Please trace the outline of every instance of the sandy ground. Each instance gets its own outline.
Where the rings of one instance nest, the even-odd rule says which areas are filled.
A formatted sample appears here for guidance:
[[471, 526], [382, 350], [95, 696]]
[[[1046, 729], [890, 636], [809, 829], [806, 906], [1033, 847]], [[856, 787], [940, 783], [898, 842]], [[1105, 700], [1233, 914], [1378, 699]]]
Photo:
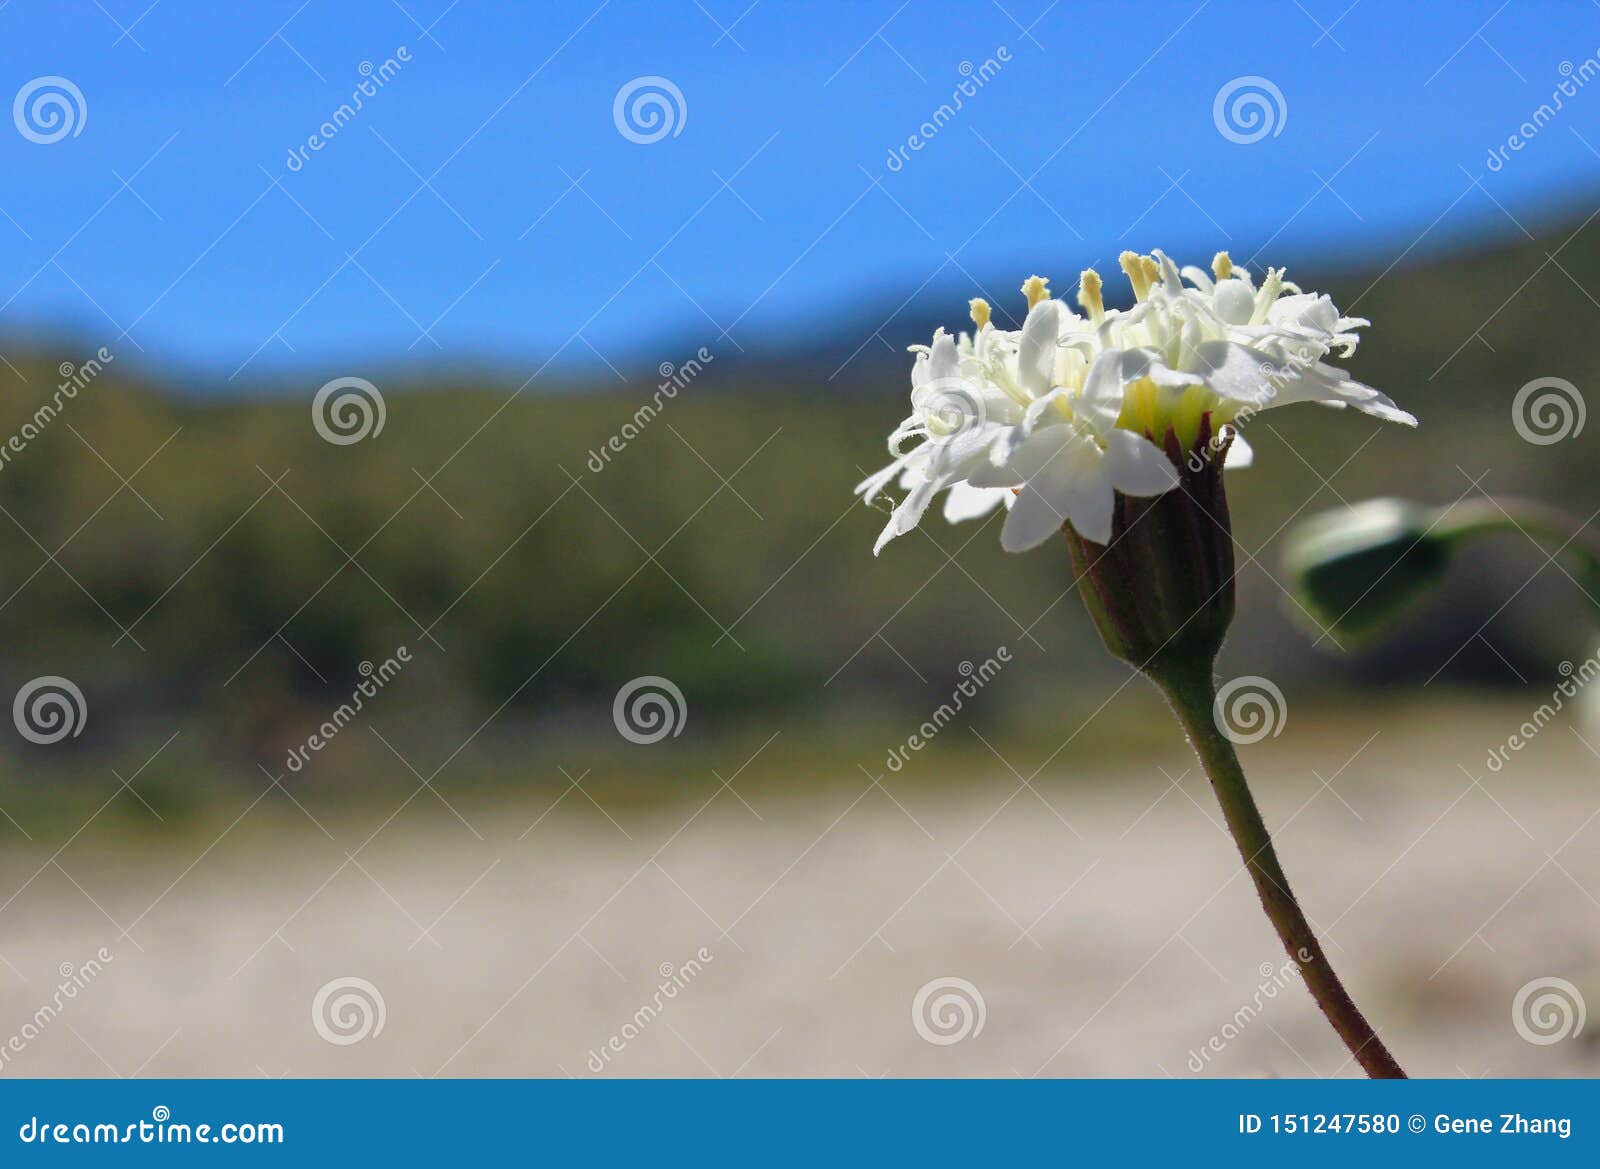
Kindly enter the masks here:
[[[5, 1075], [892, 1076], [1333, 1076], [1355, 1069], [1283, 961], [1201, 779], [1177, 752], [1128, 764], [1086, 786], [1061, 758], [1026, 787], [1003, 765], [959, 788], [919, 789], [914, 766], [875, 787], [866, 776], [818, 791], [759, 784], [760, 759], [727, 791], [714, 781], [647, 815], [602, 810], [576, 790], [555, 804], [460, 807], [465, 823], [425, 791], [372, 836], [389, 814], [316, 824], [277, 791], [230, 811], [216, 830], [135, 847], [93, 823], [53, 858], [61, 840], [8, 846], [0, 870], [0, 1067]], [[1437, 1077], [1600, 1074], [1600, 1021], [1558, 1042], [1529, 1043], [1513, 1023], [1514, 996], [1532, 979], [1563, 978], [1600, 1009], [1600, 762], [1572, 726], [1553, 725], [1499, 774], [1484, 771], [1484, 757], [1528, 712], [1512, 705], [1328, 723], [1244, 750], [1288, 867], [1351, 989], [1412, 1073]], [[334, 989], [314, 1022], [319, 989], [352, 977], [371, 985], [350, 992], [383, 1009], [367, 1023]], [[103, 948], [110, 957], [51, 1012], [64, 965], [81, 968]], [[914, 1011], [922, 987], [952, 978], [972, 1018], [931, 990], [919, 1025]]]

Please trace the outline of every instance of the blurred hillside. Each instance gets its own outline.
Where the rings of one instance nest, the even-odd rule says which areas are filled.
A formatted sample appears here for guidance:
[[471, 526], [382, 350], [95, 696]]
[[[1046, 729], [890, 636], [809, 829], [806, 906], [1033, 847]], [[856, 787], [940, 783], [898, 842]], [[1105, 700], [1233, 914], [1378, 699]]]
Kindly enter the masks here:
[[[862, 314], [809, 362], [709, 343], [706, 370], [607, 460], [595, 457], [657, 389], [655, 368], [582, 392], [509, 389], [444, 375], [426, 385], [384, 370], [318, 370], [295, 398], [219, 399], [169, 394], [125, 351], [0, 466], [0, 681], [6, 695], [41, 674], [74, 679], [91, 712], [82, 737], [47, 749], [5, 735], [2, 749], [22, 768], [79, 766], [184, 732], [176, 754], [284, 769], [283, 760], [376, 665], [406, 646], [412, 659], [370, 704], [387, 741], [426, 776], [447, 760], [437, 743], [560, 757], [564, 741], [607, 737], [615, 692], [636, 675], [665, 675], [684, 691], [692, 733], [661, 750], [700, 750], [720, 732], [804, 719], [837, 744], [856, 726], [913, 724], [951, 692], [962, 662], [980, 663], [1004, 644], [1023, 665], [1001, 672], [972, 718], [1003, 733], [1044, 709], [1069, 730], [1097, 708], [1123, 671], [1102, 654], [1072, 594], [1065, 547], [1004, 557], [993, 527], [931, 525], [870, 556], [881, 518], [851, 498], [853, 484], [884, 461], [883, 437], [904, 412], [907, 343], [925, 339], [924, 309], [953, 328], [965, 322], [960, 300], [910, 309], [869, 340]], [[1588, 517], [1600, 504], [1594, 465], [1600, 426], [1552, 447], [1527, 444], [1511, 425], [1511, 398], [1530, 379], [1557, 375], [1585, 388], [1599, 384], [1600, 226], [1573, 220], [1518, 243], [1417, 266], [1359, 271], [1299, 264], [1288, 275], [1374, 322], [1350, 368], [1422, 418], [1417, 433], [1307, 406], [1263, 415], [1250, 429], [1258, 464], [1229, 487], [1241, 551], [1241, 609], [1227, 661], [1303, 695], [1359, 684], [1515, 684], [1576, 653], [1577, 590], [1552, 568], [1518, 591], [1544, 558], [1532, 548], [1499, 548], [1457, 574], [1448, 596], [1381, 651], [1333, 658], [1286, 615], [1275, 548], [1293, 517], [1382, 492], [1441, 502], [1478, 490], [1536, 495]], [[17, 434], [94, 347], [35, 342], [0, 371], [0, 439]], [[382, 433], [345, 447], [319, 438], [308, 403], [323, 380], [355, 373], [380, 385], [388, 412]], [[363, 774], [330, 751], [308, 764], [298, 783]], [[364, 729], [336, 747], [394, 762]], [[685, 361], [703, 342], [690, 336], [665, 357]], [[1067, 259], [1055, 274], [1064, 290], [1082, 261]]]

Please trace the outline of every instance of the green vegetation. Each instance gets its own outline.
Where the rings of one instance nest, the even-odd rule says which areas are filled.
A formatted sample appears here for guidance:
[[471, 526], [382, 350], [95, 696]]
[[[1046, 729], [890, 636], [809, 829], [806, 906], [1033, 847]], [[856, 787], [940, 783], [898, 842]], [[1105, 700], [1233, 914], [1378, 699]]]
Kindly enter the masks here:
[[[383, 433], [346, 447], [320, 439], [308, 408], [320, 375], [294, 396], [220, 400], [166, 394], [124, 353], [0, 465], [0, 631], [5, 695], [39, 674], [67, 675], [83, 688], [91, 712], [83, 737], [46, 749], [6, 736], [20, 784], [68, 767], [133, 768], [175, 731], [183, 734], [162, 763], [199, 776], [222, 760], [236, 773], [273, 772], [357, 687], [361, 662], [380, 663], [406, 645], [413, 661], [369, 703], [370, 722], [425, 776], [480, 727], [455, 772], [506, 755], [577, 767], [645, 755], [611, 733], [611, 701], [620, 685], [644, 673], [671, 677], [689, 701], [687, 733], [654, 749], [652, 763], [698, 752], [731, 771], [777, 727], [809, 727], [814, 741], [863, 742], [862, 762], [878, 758], [951, 694], [961, 661], [979, 663], [1007, 644], [1015, 659], [971, 706], [970, 725], [1000, 734], [1044, 720], [1067, 735], [1093, 713], [1124, 672], [1101, 652], [1072, 591], [1066, 547], [1008, 559], [992, 530], [931, 524], [871, 559], [871, 541], [882, 519], [851, 499], [853, 483], [883, 461], [882, 437], [903, 412], [905, 363], [883, 355], [797, 385], [794, 363], [722, 354], [596, 473], [588, 460], [656, 391], [653, 366], [623, 389], [510, 391], [446, 373], [423, 386], [368, 369], [388, 403]], [[1546, 497], [1586, 516], [1597, 506], [1592, 433], [1546, 448], [1523, 443], [1510, 424], [1511, 398], [1524, 382], [1546, 375], [1600, 387], [1600, 362], [1586, 336], [1600, 313], [1572, 284], [1600, 290], [1600, 228], [1572, 225], [1532, 242], [1412, 268], [1346, 273], [1332, 289], [1346, 311], [1375, 321], [1350, 368], [1423, 418], [1416, 434], [1308, 406], [1264, 415], [1251, 429], [1258, 467], [1235, 477], [1232, 499], [1244, 573], [1231, 660], [1286, 684], [1429, 676], [1540, 562], [1530, 549], [1462, 582], [1396, 648], [1332, 666], [1281, 613], [1275, 546], [1291, 516], [1380, 493], [1446, 502], [1472, 487]], [[1556, 580], [1533, 587], [1499, 620], [1519, 622], [1521, 651], [1495, 644], [1518, 665], [1568, 656], [1573, 601]], [[8, 356], [0, 438], [21, 432], [87, 346]], [[411, 778], [366, 725], [356, 725], [291, 782], [358, 790], [378, 773]], [[1474, 647], [1453, 660], [1452, 673], [1507, 678], [1490, 652]], [[1303, 266], [1289, 274], [1322, 286], [1330, 273]]]

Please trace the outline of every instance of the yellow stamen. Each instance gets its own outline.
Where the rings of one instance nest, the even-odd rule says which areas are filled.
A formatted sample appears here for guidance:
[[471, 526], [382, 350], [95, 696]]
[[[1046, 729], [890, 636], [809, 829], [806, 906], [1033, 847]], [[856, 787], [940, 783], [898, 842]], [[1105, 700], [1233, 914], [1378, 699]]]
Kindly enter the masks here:
[[1078, 296], [1078, 302], [1088, 313], [1092, 321], [1098, 323], [1104, 319], [1105, 313], [1103, 302], [1101, 278], [1094, 269], [1084, 269], [1080, 276], [1080, 286]]
[[1027, 299], [1028, 305], [1030, 310], [1040, 302], [1050, 298], [1050, 292], [1048, 288], [1048, 278], [1032, 275], [1024, 281], [1021, 290]]
[[1233, 267], [1229, 253], [1225, 251], [1219, 251], [1214, 257], [1212, 264], [1212, 270], [1216, 279], [1220, 281], [1231, 278], [1233, 273]]
[[984, 298], [972, 298], [969, 303], [969, 312], [974, 325], [980, 330], [990, 323], [991, 316], [991, 307]]
[[1162, 272], [1162, 266], [1157, 260], [1150, 256], [1143, 256], [1140, 261], [1144, 271], [1145, 280], [1148, 286], [1152, 288], [1161, 280]]
[[1119, 258], [1119, 263], [1132, 284], [1136, 299], [1142, 301], [1146, 299], [1153, 284], [1160, 277], [1160, 266], [1152, 257], [1140, 255], [1131, 251], [1124, 251]]

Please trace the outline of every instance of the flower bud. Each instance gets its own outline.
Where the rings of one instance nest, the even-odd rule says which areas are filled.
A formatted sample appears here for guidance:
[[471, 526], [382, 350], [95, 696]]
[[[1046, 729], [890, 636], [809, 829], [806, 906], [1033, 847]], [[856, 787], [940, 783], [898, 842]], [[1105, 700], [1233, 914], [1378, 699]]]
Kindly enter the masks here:
[[1380, 498], [1313, 516], [1291, 532], [1284, 557], [1289, 589], [1311, 619], [1336, 638], [1370, 636], [1400, 617], [1442, 582], [1462, 530], [1439, 522], [1439, 512], [1401, 499]]

